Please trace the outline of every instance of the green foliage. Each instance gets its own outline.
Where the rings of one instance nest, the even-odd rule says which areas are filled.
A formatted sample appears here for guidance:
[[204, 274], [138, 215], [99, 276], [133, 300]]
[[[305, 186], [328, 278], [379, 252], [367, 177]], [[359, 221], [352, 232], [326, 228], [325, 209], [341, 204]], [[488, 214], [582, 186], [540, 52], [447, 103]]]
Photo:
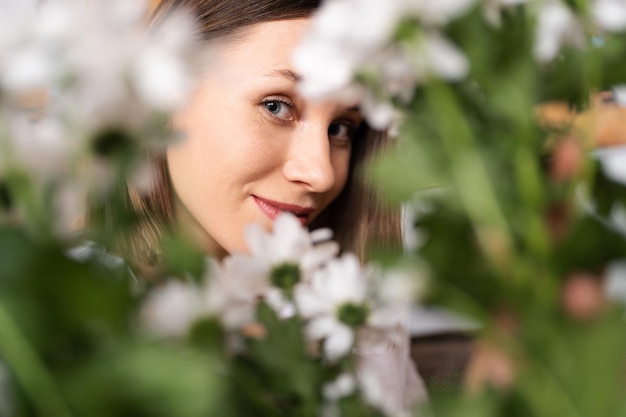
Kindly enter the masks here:
[[[502, 13], [500, 25], [488, 24], [479, 8], [448, 25], [445, 32], [465, 53], [471, 63], [471, 74], [466, 80], [447, 84], [431, 80], [421, 87], [405, 110], [406, 116], [397, 145], [371, 164], [370, 174], [389, 200], [421, 206], [413, 226], [423, 238], [423, 244], [410, 255], [427, 263], [433, 278], [427, 302], [455, 310], [477, 320], [482, 326], [475, 337], [488, 340], [512, 360], [514, 379], [502, 385], [487, 381], [481, 392], [454, 399], [432, 396], [437, 416], [623, 416], [625, 404], [626, 358], [623, 305], [605, 300], [582, 314], [572, 306], [568, 291], [581, 274], [600, 285], [608, 264], [626, 258], [626, 239], [612, 222], [611, 213], [626, 202], [626, 186], [606, 176], [591, 154], [569, 178], [557, 179], [551, 172], [554, 135], [573, 135], [572, 131], [551, 131], [536, 120], [538, 106], [545, 101], [558, 101], [581, 112], [589, 107], [591, 94], [624, 83], [624, 34], [599, 34], [581, 47], [565, 47], [557, 58], [547, 64], [536, 63], [532, 53], [536, 25], [526, 7], [513, 7]], [[588, 149], [595, 137], [577, 136], [582, 149]], [[586, 15], [585, 2], [567, 2], [573, 9]], [[402, 27], [404, 39], [411, 37], [409, 26]]]

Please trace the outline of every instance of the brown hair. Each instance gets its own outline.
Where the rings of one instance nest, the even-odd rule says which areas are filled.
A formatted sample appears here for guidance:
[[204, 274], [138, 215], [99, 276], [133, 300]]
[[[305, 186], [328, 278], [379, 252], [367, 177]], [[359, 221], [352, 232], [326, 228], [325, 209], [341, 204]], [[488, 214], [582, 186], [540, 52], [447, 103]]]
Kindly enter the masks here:
[[[384, 133], [373, 131], [364, 123], [356, 133], [351, 157], [349, 177], [345, 187], [333, 203], [311, 224], [311, 228], [330, 227], [343, 250], [355, 252], [363, 259], [370, 244], [374, 241], [382, 245], [399, 247], [400, 243], [400, 223], [398, 211], [386, 209], [374, 195], [372, 190], [364, 184], [361, 174], [363, 163], [369, 156], [387, 142]], [[297, 18], [310, 16], [319, 5], [320, 0], [163, 0], [156, 9], [151, 20], [153, 25], [157, 25], [170, 14], [182, 10], [188, 13], [195, 19], [197, 37], [204, 41], [211, 41], [239, 35], [245, 27], [262, 22]], [[149, 193], [143, 195], [129, 185], [127, 197], [128, 201], [141, 220], [131, 233], [123, 249], [136, 261], [142, 264], [155, 264], [159, 261], [158, 248], [163, 235], [174, 226], [174, 211], [165, 158], [161, 155], [154, 158], [154, 167], [158, 181], [157, 187]]]

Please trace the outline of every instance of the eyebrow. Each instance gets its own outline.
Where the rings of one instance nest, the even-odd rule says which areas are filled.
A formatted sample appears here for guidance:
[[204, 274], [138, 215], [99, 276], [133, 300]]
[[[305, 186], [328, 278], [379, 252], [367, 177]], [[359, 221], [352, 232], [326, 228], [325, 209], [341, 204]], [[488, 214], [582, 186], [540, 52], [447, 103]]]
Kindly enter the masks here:
[[275, 77], [279, 77], [286, 78], [296, 83], [300, 82], [302, 78], [299, 74], [290, 69], [277, 69], [265, 74], [266, 76]]

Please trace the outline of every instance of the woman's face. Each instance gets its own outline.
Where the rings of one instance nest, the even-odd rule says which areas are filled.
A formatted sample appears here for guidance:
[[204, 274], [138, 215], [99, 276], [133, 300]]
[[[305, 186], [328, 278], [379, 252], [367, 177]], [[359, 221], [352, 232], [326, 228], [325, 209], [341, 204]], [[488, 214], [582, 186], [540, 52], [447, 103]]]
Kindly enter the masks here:
[[293, 212], [305, 225], [310, 222], [333, 201], [344, 187], [348, 174], [353, 132], [361, 122], [361, 115], [356, 108], [332, 101], [310, 101], [298, 95], [297, 88], [298, 75], [291, 70], [291, 54], [309, 24], [309, 18], [261, 23], [250, 27], [242, 38], [220, 44], [208, 70], [203, 76], [187, 107], [175, 117], [174, 124], [184, 135], [184, 139], [168, 148], [167, 155], [168, 168], [176, 199], [178, 221], [183, 228], [207, 250], [219, 256], [236, 251], [247, 251], [243, 233], [248, 223], [259, 223], [267, 228], [281, 211]]

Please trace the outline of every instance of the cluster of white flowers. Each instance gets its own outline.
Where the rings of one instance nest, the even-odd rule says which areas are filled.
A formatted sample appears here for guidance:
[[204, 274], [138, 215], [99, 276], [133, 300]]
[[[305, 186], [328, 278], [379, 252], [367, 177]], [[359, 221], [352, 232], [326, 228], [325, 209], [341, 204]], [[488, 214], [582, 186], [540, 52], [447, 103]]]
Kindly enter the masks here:
[[[311, 31], [295, 54], [294, 61], [297, 70], [303, 77], [302, 91], [305, 95], [315, 98], [336, 97], [347, 100], [360, 100], [366, 117], [372, 126], [383, 129], [395, 121], [397, 114], [391, 103], [391, 99], [409, 100], [417, 84], [429, 77], [435, 76], [448, 80], [457, 80], [465, 77], [469, 69], [468, 61], [462, 52], [442, 34], [439, 28], [463, 13], [474, 4], [476, 0], [449, 0], [441, 1], [413, 0], [375, 1], [369, 0], [332, 0], [325, 2], [314, 18]], [[398, 41], [392, 42], [400, 24], [410, 19], [420, 20], [421, 26], [413, 25], [414, 33]], [[354, 80], [358, 74], [366, 78], [373, 74], [376, 78], [370, 89]]]
[[[432, 76], [451, 81], [463, 79], [469, 73], [469, 62], [462, 50], [445, 37], [442, 30], [446, 24], [467, 12], [479, 1], [473, 0], [398, 0], [386, 1], [364, 0], [327, 0], [316, 15], [310, 32], [294, 55], [294, 66], [303, 75], [302, 92], [312, 98], [339, 98], [348, 101], [358, 100], [371, 126], [382, 129], [387, 128], [400, 118], [400, 114], [392, 103], [409, 101], [418, 85]], [[481, 5], [488, 22], [499, 26], [502, 10], [523, 5], [537, 17], [535, 40], [533, 53], [539, 62], [553, 61], [563, 46], [584, 46], [587, 42], [581, 15], [576, 13], [564, 0], [482, 0]], [[613, 32], [626, 30], [626, 2], [619, 0], [593, 0], [590, 5], [590, 17], [597, 31]], [[399, 31], [403, 23], [416, 21], [420, 24], [411, 23], [408, 30]]]
[[[330, 239], [330, 230], [323, 229], [309, 233], [294, 216], [284, 213], [277, 217], [271, 234], [256, 226], [248, 228], [247, 239], [251, 254], [233, 254], [220, 262], [210, 261], [202, 284], [188, 284], [172, 281], [155, 290], [146, 301], [141, 316], [144, 327], [155, 335], [173, 337], [183, 335], [197, 319], [210, 316], [217, 318], [224, 328], [233, 333], [245, 333], [246, 329], [257, 324], [256, 311], [260, 302], [266, 302], [283, 320], [296, 316], [304, 320], [303, 334], [311, 345], [322, 347], [311, 349], [332, 364], [355, 351], [384, 351], [402, 342], [411, 309], [422, 288], [423, 281], [407, 270], [389, 270], [383, 273], [372, 267], [362, 267], [356, 256], [348, 253], [338, 256], [338, 244]], [[354, 375], [346, 374], [327, 385], [324, 391], [331, 402], [354, 391]]]
[[[116, 152], [132, 150], [138, 155], [143, 151], [165, 143], [169, 135], [164, 128], [163, 116], [182, 106], [192, 87], [191, 26], [180, 16], [149, 32], [146, 26], [147, 4], [142, 0], [106, 0], [87, 2], [76, 0], [18, 1], [0, 0], [0, 179], [14, 172], [30, 177], [36, 187], [47, 187], [53, 184], [58, 188], [52, 203], [60, 211], [53, 217], [59, 220], [60, 229], [66, 229], [64, 219], [75, 218], [89, 189], [101, 194], [107, 191], [116, 174], [112, 160]], [[138, 164], [133, 175], [139, 186], [151, 183], [144, 166]]]

